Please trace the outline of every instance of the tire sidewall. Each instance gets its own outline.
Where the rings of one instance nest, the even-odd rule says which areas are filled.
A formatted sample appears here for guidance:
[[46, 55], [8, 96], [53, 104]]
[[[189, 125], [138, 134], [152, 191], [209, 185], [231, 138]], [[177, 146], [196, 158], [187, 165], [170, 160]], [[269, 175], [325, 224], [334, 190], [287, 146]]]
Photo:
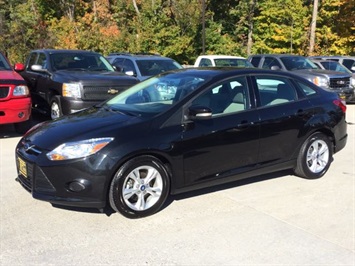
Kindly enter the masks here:
[[[316, 179], [322, 177], [328, 170], [332, 161], [333, 151], [333, 146], [331, 142], [327, 136], [321, 133], [317, 132], [310, 136], [304, 144], [301, 149], [300, 156], [298, 159], [298, 164], [300, 164], [303, 174], [301, 174], [303, 178], [312, 179]], [[315, 173], [310, 170], [307, 164], [307, 152], [310, 147], [314, 142], [320, 140], [321, 140], [325, 142], [328, 147], [329, 153], [328, 161], [326, 165], [322, 171], [318, 173]]]
[[[165, 201], [169, 193], [170, 189], [170, 178], [166, 169], [161, 161], [156, 158], [152, 156], [140, 156], [135, 158], [128, 161], [122, 165], [116, 173], [112, 181], [110, 186], [109, 197], [111, 208], [129, 218], [139, 218], [151, 215], [157, 212], [161, 208]], [[163, 186], [161, 197], [159, 199], [152, 207], [147, 210], [143, 211], [139, 211], [133, 210], [126, 204], [123, 198], [122, 191], [123, 186], [126, 178], [129, 173], [139, 166], [150, 166], [155, 168], [160, 174], [162, 178]]]
[[56, 103], [58, 107], [59, 111], [58, 116], [57, 118], [61, 117], [63, 115], [61, 105], [60, 100], [58, 96], [54, 96], [51, 98], [50, 105], [50, 115], [52, 120], [56, 118], [53, 118], [52, 115], [52, 107], [53, 103]]

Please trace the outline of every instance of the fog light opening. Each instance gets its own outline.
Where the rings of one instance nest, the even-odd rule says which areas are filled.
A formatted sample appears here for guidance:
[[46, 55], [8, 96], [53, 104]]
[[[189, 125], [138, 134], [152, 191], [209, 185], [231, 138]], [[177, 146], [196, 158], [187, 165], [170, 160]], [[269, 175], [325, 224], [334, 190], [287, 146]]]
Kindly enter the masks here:
[[80, 192], [86, 189], [86, 187], [83, 183], [78, 181], [74, 181], [74, 182], [69, 183], [69, 186], [68, 187], [70, 191], [75, 192]]

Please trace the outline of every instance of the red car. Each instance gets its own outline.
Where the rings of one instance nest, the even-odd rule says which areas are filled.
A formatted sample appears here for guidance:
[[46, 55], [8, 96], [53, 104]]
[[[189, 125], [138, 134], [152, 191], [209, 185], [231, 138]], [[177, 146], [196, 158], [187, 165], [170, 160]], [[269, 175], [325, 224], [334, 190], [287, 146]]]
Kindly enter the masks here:
[[30, 117], [31, 115], [31, 100], [29, 90], [24, 79], [15, 71], [20, 71], [24, 70], [24, 64], [15, 64], [14, 70], [11, 66], [9, 62], [5, 56], [0, 52], [0, 125], [14, 123], [15, 128], [16, 132], [23, 134], [31, 125]]

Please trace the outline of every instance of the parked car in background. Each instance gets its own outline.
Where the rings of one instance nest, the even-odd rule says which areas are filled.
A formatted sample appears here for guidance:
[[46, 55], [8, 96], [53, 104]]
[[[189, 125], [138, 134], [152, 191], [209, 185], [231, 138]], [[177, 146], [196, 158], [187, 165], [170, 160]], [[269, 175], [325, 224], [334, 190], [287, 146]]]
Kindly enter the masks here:
[[[351, 81], [350, 83], [353, 88], [355, 88], [355, 73], [353, 73], [348, 69], [338, 62], [329, 60], [321, 60], [311, 59], [311, 60], [318, 68], [323, 69], [340, 72], [350, 74], [351, 76]], [[354, 96], [352, 99], [348, 99], [348, 102], [355, 102], [355, 93]]]
[[158, 74], [171, 70], [179, 69], [183, 68], [179, 63], [172, 59], [167, 57], [161, 56], [157, 54], [141, 53], [111, 53], [106, 57], [109, 62], [115, 67], [117, 71], [133, 76], [137, 78], [141, 81]]
[[31, 51], [27, 59], [24, 70], [19, 72], [26, 81], [29, 87], [33, 103], [34, 108], [41, 112], [50, 114], [52, 119], [65, 115], [76, 112], [111, 98], [116, 94], [121, 92], [139, 81], [135, 78], [116, 72], [107, 60], [101, 55], [92, 51], [76, 50], [66, 50], [43, 49]]
[[336, 92], [346, 102], [353, 101], [354, 97], [354, 89], [351, 85], [351, 75], [347, 73], [343, 73], [339, 72], [320, 69], [309, 59], [302, 56], [286, 54], [264, 54], [260, 55], [252, 55], [248, 57], [248, 60], [256, 67], [264, 69], [287, 71], [291, 72], [304, 78], [323, 88]]
[[131, 219], [150, 215], [161, 209], [169, 194], [175, 194], [271, 172], [288, 169], [292, 170], [300, 177], [312, 179], [321, 177], [327, 172], [333, 160], [333, 154], [343, 149], [347, 141], [347, 124], [345, 118], [346, 107], [336, 93], [327, 91], [300, 77], [291, 73], [249, 68], [189, 68], [166, 72], [139, 83], [106, 102], [77, 113], [44, 123], [29, 131], [19, 142], [16, 148], [16, 157], [18, 176], [17, 180], [37, 199], [48, 201], [54, 204], [103, 209], [107, 205]]
[[355, 73], [355, 56], [312, 56], [308, 58], [320, 60], [329, 60], [338, 62], [344, 66], [348, 69], [353, 73]]
[[23, 133], [29, 129], [31, 125], [31, 100], [29, 90], [24, 79], [15, 71], [20, 71], [24, 69], [24, 66], [21, 64], [16, 64], [13, 69], [10, 63], [3, 53], [0, 52], [0, 124], [14, 124], [15, 129], [17, 133]]
[[219, 67], [229, 66], [240, 67], [253, 67], [253, 66], [246, 58], [237, 56], [223, 55], [200, 55], [196, 60], [194, 64], [194, 67], [204, 67], [208, 66]]

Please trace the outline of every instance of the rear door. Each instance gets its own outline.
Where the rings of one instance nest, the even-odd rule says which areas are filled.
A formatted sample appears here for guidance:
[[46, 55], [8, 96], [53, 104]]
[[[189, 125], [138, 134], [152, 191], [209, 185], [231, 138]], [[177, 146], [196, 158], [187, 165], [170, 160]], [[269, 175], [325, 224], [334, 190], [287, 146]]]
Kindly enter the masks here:
[[262, 165], [271, 165], [282, 162], [285, 162], [297, 156], [299, 146], [303, 140], [308, 119], [313, 115], [312, 107], [309, 101], [297, 87], [292, 78], [287, 78], [274, 75], [255, 75], [253, 78], [257, 98], [258, 108], [260, 115], [260, 146], [258, 162]]

